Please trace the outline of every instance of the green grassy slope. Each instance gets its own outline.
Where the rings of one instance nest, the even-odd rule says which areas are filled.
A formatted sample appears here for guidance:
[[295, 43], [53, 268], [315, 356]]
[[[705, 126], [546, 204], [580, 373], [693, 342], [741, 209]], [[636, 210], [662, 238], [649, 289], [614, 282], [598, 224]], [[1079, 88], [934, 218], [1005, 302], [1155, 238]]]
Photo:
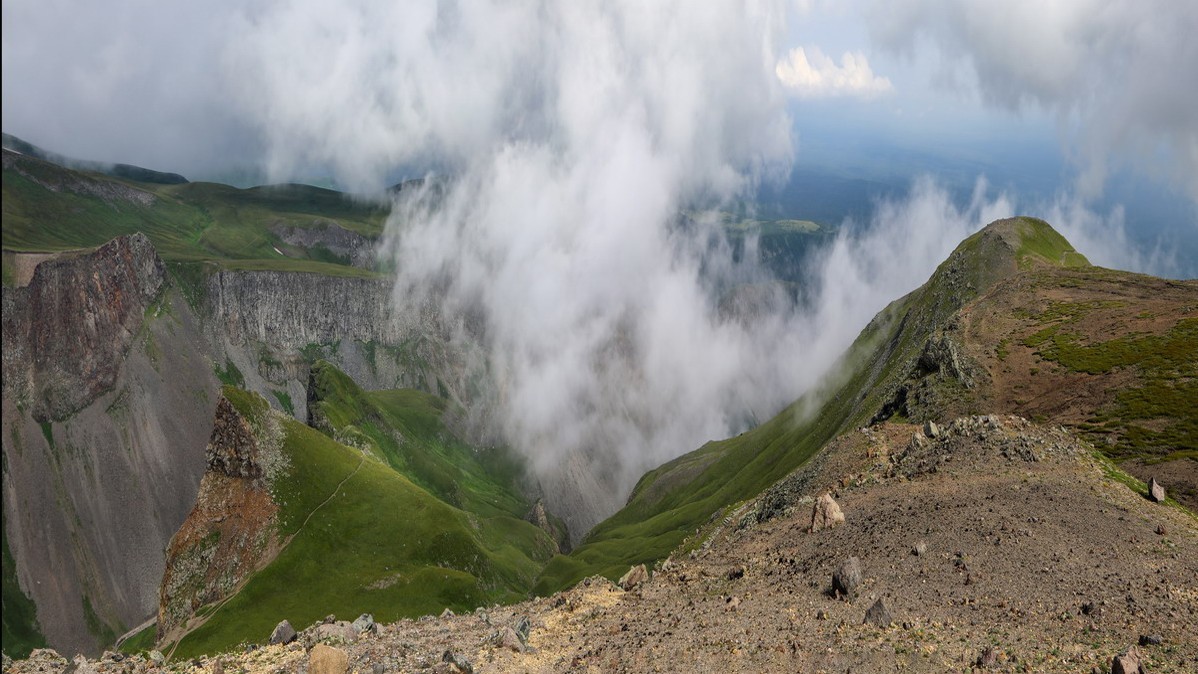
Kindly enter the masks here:
[[[318, 431], [280, 415], [284, 435], [282, 447], [290, 466], [271, 488], [280, 508], [280, 537], [292, 537], [279, 556], [223, 605], [199, 610], [209, 620], [181, 640], [173, 656], [177, 658], [230, 649], [243, 641], [263, 641], [282, 618], [302, 627], [331, 613], [348, 620], [368, 611], [381, 621], [441, 612], [445, 607], [464, 611], [479, 605], [523, 598], [553, 549], [547, 534], [517, 516], [529, 506], [506, 483], [506, 476], [492, 482], [481, 465], [453, 452], [470, 448], [431, 447], [423, 443], [440, 438], [444, 446], [454, 442], [435, 414], [439, 402], [405, 392], [363, 393], [353, 389], [339, 392], [338, 405], [366, 408], [379, 415], [371, 420], [374, 433], [401, 433], [406, 440], [403, 457], [426, 451], [440, 454], [445, 463], [460, 468], [459, 499], [475, 512], [451, 505], [388, 464], [387, 452], [340, 426], [342, 437], [369, 447], [365, 450], [343, 444]], [[265, 399], [227, 386], [224, 393], [241, 412], [250, 416], [268, 413]], [[349, 380], [323, 363], [324, 374], [341, 385]]]
[[[309, 228], [331, 222], [362, 236], [380, 237], [387, 212], [377, 205], [358, 203], [338, 192], [304, 185], [284, 185], [240, 189], [212, 183], [163, 184], [139, 182], [97, 173], [77, 171], [35, 157], [6, 153], [3, 174], [3, 247], [6, 252], [51, 252], [97, 246], [117, 236], [140, 231], [149, 236], [164, 261], [178, 263], [210, 262], [233, 268], [271, 269], [371, 276], [371, 271], [351, 267], [324, 248], [305, 249], [288, 246], [271, 229], [276, 226]], [[5, 255], [6, 280], [10, 262]]]
[[568, 586], [593, 573], [615, 578], [633, 564], [652, 561], [668, 554], [708, 521], [712, 514], [751, 497], [800, 466], [838, 433], [868, 423], [887, 403], [929, 339], [953, 313], [993, 283], [1029, 265], [1075, 263], [1072, 247], [1043, 221], [1025, 218], [996, 223], [965, 240], [922, 287], [887, 307], [866, 327], [822, 387], [804, 396], [765, 424], [734, 438], [708, 444], [644, 475], [624, 508], [592, 530], [581, 546], [568, 556], [556, 556], [545, 569], [533, 592], [543, 595]]
[[442, 419], [449, 404], [445, 399], [415, 390], [364, 391], [327, 361], [320, 360], [312, 366], [309, 408], [315, 426], [348, 443], [368, 448], [379, 458], [445, 502], [480, 515], [507, 515], [522, 517], [530, 508], [517, 483], [525, 473], [525, 467], [519, 457], [504, 447], [476, 448], [464, 443], [445, 427]]

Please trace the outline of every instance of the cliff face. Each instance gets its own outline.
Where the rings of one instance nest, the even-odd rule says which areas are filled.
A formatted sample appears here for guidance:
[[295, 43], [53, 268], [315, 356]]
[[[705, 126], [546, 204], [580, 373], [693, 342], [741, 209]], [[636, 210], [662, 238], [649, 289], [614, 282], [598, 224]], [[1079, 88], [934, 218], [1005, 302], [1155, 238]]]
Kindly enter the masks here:
[[155, 612], [165, 544], [187, 515], [204, 469], [203, 449], [209, 430], [216, 385], [196, 317], [177, 293], [164, 291], [163, 265], [146, 239], [139, 235], [117, 239], [89, 253], [58, 256], [39, 263], [27, 287], [3, 289], [3, 412], [2, 416], [4, 524], [20, 588], [36, 603], [39, 626], [52, 646], [68, 652], [92, 652]]
[[392, 281], [385, 279], [322, 276], [318, 274], [266, 271], [223, 271], [213, 274], [208, 280], [203, 313], [210, 318], [208, 339], [245, 375], [247, 387], [271, 399], [270, 391], [284, 387], [295, 406], [294, 415], [301, 420], [307, 419], [304, 404], [308, 365], [316, 358], [328, 359], [365, 389], [414, 388], [436, 393], [461, 402], [469, 397], [467, 370], [469, 347], [454, 343], [434, 306], [407, 314], [394, 309]]
[[[150, 242], [142, 235], [117, 238], [93, 251], [52, 255], [38, 260], [24, 287], [3, 288], [3, 378], [4, 524], [19, 586], [36, 604], [38, 621], [51, 646], [70, 653], [92, 653], [166, 607], [164, 625], [236, 584], [257, 563], [251, 558], [229, 558], [227, 544], [269, 550], [274, 542], [261, 536], [271, 507], [254, 459], [233, 450], [248, 446], [246, 437], [214, 443], [224, 449], [205, 456], [220, 385], [213, 370], [237, 369], [246, 389], [260, 393], [279, 409], [305, 420], [308, 364], [317, 357], [331, 360], [364, 388], [419, 388], [461, 399], [467, 389], [465, 361], [432, 311], [403, 316], [393, 310], [388, 280], [260, 271], [221, 271], [208, 277], [198, 303], [190, 306], [174, 288]], [[217, 522], [199, 538], [183, 533], [173, 546], [174, 585], [160, 597], [168, 544], [190, 513]], [[212, 565], [211, 575], [197, 571]]]
[[160, 640], [191, 618], [200, 606], [226, 598], [242, 582], [271, 559], [278, 549], [277, 523], [278, 507], [269, 491], [270, 460], [277, 455], [278, 427], [266, 410], [252, 423], [223, 396], [218, 402], [211, 436], [205, 453], [207, 466], [194, 506], [167, 549], [166, 565], [162, 580], [158, 613], [157, 635]]
[[29, 406], [37, 421], [62, 420], [113, 388], [122, 361], [141, 326], [146, 309], [158, 295], [164, 281], [163, 266], [148, 239], [141, 234], [115, 239], [89, 254], [48, 260], [38, 265], [28, 287], [3, 289], [4, 395]]
[[287, 244], [306, 249], [322, 249], [356, 267], [363, 268], [371, 268], [376, 261], [375, 249], [377, 241], [344, 228], [334, 221], [318, 219], [309, 227], [277, 225], [270, 229]]

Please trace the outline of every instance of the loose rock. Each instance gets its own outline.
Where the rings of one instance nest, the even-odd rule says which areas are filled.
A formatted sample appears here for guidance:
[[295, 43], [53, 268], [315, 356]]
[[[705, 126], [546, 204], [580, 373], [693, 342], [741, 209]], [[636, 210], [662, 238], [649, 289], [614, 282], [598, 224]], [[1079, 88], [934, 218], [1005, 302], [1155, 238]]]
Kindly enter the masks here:
[[1167, 496], [1165, 488], [1157, 481], [1155, 477], [1151, 477], [1149, 483], [1149, 498], [1153, 501], [1159, 503], [1165, 501]]
[[278, 644], [289, 644], [297, 638], [297, 632], [291, 625], [288, 620], [283, 620], [275, 627], [269, 639], [269, 643], [273, 645]]
[[1140, 654], [1138, 648], [1134, 646], [1127, 651], [1114, 657], [1111, 664], [1111, 674], [1141, 674], [1143, 671]]
[[372, 614], [362, 614], [351, 624], [359, 634], [375, 631], [376, 627]]
[[927, 545], [923, 540], [916, 542], [912, 549], [912, 554], [916, 556], [924, 556], [927, 552]]
[[858, 588], [861, 584], [863, 572], [859, 559], [854, 556], [846, 559], [834, 572], [832, 578], [832, 590], [834, 596], [850, 598], [855, 596]]
[[348, 656], [346, 652], [340, 649], [323, 644], [316, 644], [309, 655], [309, 674], [345, 674], [348, 668]]
[[317, 626], [312, 632], [312, 636], [315, 641], [336, 641], [346, 643], [352, 643], [356, 641], [359, 635], [358, 630], [351, 624], [345, 621], [338, 621], [331, 624], [322, 624]]
[[825, 493], [816, 500], [813, 510], [810, 531], [815, 532], [825, 529], [829, 529], [845, 522], [845, 517], [840, 507], [832, 497], [830, 493]]
[[978, 667], [986, 669], [996, 667], [998, 663], [998, 652], [992, 647], [986, 647], [978, 657], [976, 663]]
[[624, 591], [629, 591], [649, 579], [648, 573], [643, 563], [630, 568], [630, 570], [620, 578], [618, 584]]
[[524, 643], [514, 629], [510, 627], [505, 627], [496, 634], [495, 642], [500, 648], [509, 649], [517, 653], [523, 653], [525, 649]]
[[941, 434], [941, 430], [938, 425], [931, 421], [927, 421], [924, 426], [924, 434], [929, 438], [934, 439], [939, 438]]
[[527, 643], [531, 629], [531, 622], [527, 616], [522, 616], [513, 629], [522, 643]]
[[887, 628], [894, 622], [893, 617], [881, 598], [879, 598], [866, 612], [864, 618], [863, 623], [870, 624], [883, 629]]
[[442, 658], [442, 662], [448, 664], [454, 668], [459, 672], [466, 674], [473, 674], [474, 671], [472, 663], [463, 655], [457, 654], [450, 650], [446, 650], [443, 654]]
[[1141, 635], [1139, 638], [1139, 646], [1153, 646], [1163, 644], [1163, 636], [1154, 634], [1152, 635]]

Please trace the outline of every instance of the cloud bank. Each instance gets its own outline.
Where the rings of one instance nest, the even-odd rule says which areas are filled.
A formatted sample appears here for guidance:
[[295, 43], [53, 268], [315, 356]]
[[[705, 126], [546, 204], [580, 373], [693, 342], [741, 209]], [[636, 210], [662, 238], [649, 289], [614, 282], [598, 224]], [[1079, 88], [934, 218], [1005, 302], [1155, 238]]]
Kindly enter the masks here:
[[775, 71], [780, 81], [797, 96], [803, 98], [822, 98], [840, 96], [874, 97], [892, 91], [893, 86], [888, 78], [874, 74], [865, 55], [860, 52], [844, 52], [839, 65], [826, 55], [817, 47], [806, 48], [801, 46], [791, 50], [788, 55], [777, 63]]
[[1127, 160], [1150, 172], [1164, 175], [1198, 202], [1198, 88], [1191, 82], [1198, 63], [1198, 3], [1157, 3], [1128, 0], [1076, 0], [1048, 3], [1029, 0], [985, 4], [964, 0], [910, 0], [901, 3], [866, 0], [859, 7], [877, 45], [907, 55], [930, 43], [941, 55], [942, 79], [965, 88], [975, 88], [986, 103], [1016, 111], [1035, 106], [1055, 114], [1069, 147], [1082, 170], [1078, 184], [1084, 197], [1099, 193], [1114, 163]]

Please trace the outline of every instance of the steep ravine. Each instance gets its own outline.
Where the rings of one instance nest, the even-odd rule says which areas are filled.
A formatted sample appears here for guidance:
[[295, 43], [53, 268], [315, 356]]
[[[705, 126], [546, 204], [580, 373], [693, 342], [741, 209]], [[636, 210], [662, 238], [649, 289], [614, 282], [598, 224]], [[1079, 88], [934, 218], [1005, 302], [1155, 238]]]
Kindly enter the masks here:
[[27, 285], [3, 288], [3, 380], [4, 522], [20, 588], [37, 606], [37, 622], [51, 645], [65, 652], [95, 653], [119, 634], [156, 614], [166, 546], [195, 504], [220, 383], [217, 373], [263, 395], [275, 408], [305, 420], [308, 364], [316, 358], [330, 359], [366, 389], [412, 387], [456, 397], [465, 390], [463, 369], [432, 314], [404, 317], [392, 311], [388, 280], [263, 271], [219, 271], [204, 276], [200, 288], [183, 289], [142, 235], [120, 237], [94, 250], [35, 257]]

